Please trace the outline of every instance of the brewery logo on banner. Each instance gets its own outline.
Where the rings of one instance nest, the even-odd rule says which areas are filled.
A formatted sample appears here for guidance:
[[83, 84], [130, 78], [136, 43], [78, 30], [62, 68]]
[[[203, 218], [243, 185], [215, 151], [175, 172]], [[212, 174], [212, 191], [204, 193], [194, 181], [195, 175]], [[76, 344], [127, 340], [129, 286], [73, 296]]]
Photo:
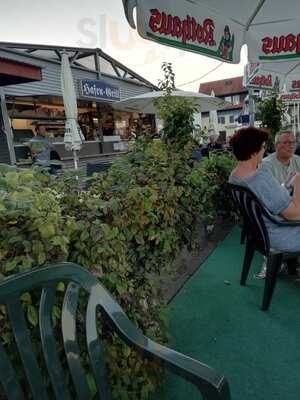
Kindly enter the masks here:
[[252, 64], [254, 63], [248, 63], [245, 69], [244, 78], [244, 86], [260, 89], [278, 90], [279, 92], [280, 86], [280, 80], [279, 76], [272, 73], [267, 72], [260, 70], [260, 64], [258, 63]]
[[284, 102], [300, 102], [300, 93], [298, 92], [291, 92], [293, 93], [288, 93], [282, 94], [279, 96], [280, 100]]
[[274, 79], [273, 74], [261, 74], [259, 73], [253, 77], [249, 80], [248, 86], [253, 87], [268, 89], [270, 89], [279, 90], [280, 82], [280, 81], [277, 75]]
[[266, 36], [261, 39], [261, 54], [259, 57], [260, 60], [282, 60], [286, 59], [290, 60], [295, 59], [300, 59], [300, 33], [288, 33], [283, 35], [274, 35]]
[[[234, 32], [235, 26], [234, 21], [231, 25], [221, 17], [217, 20], [208, 15], [202, 19], [194, 17], [196, 13], [195, 6], [191, 3], [187, 9], [182, 7], [179, 2], [175, 2], [170, 9], [170, 5], [155, 1], [145, 0], [137, 10], [137, 24], [140, 35], [148, 39], [164, 44], [186, 50], [192, 51], [230, 62], [236, 62], [239, 58], [239, 54], [235, 54], [236, 42], [236, 36]], [[165, 9], [169, 6], [170, 10]]]
[[291, 85], [291, 90], [295, 91], [293, 90], [299, 91], [300, 89], [300, 80], [292, 80]]

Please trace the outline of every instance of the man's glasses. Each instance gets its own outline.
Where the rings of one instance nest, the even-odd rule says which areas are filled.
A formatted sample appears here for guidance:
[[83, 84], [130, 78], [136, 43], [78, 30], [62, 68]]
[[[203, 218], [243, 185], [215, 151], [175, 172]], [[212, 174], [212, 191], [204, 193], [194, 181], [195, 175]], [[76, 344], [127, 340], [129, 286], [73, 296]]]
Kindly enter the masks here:
[[290, 145], [295, 146], [296, 145], [296, 141], [279, 141], [278, 143], [285, 145]]

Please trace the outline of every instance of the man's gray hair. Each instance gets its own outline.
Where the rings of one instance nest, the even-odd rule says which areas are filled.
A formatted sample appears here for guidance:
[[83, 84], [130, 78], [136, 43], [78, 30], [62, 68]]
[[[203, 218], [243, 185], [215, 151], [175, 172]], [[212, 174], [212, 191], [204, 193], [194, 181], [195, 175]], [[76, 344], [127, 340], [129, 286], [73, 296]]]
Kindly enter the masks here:
[[277, 144], [279, 142], [280, 138], [281, 135], [286, 134], [290, 134], [294, 136], [295, 137], [293, 130], [293, 128], [288, 126], [286, 127], [281, 129], [275, 136], [275, 144]]

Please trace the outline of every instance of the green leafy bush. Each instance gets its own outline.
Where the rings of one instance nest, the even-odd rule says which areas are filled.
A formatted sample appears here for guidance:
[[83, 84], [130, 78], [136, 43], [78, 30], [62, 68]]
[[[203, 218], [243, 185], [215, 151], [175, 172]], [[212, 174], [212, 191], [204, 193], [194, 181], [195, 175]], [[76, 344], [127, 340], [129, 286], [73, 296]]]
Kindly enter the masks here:
[[[188, 142], [179, 152], [177, 146], [146, 138], [137, 142], [132, 152], [120, 158], [107, 173], [95, 175], [88, 183], [88, 189], [82, 190], [86, 183], [66, 174], [55, 180], [37, 170], [18, 171], [12, 170], [0, 172], [0, 257], [1, 273], [6, 276], [56, 261], [74, 261], [88, 268], [111, 292], [127, 313], [129, 317], [145, 334], [162, 343], [167, 341], [167, 323], [163, 311], [163, 303], [157, 282], [160, 274], [172, 270], [173, 261], [184, 245], [192, 243], [195, 229], [194, 219], [198, 215], [209, 221], [219, 214], [230, 213], [231, 205], [225, 190], [228, 174], [234, 163], [230, 155], [214, 156], [195, 167], [190, 161], [192, 146]], [[114, 399], [147, 399], [161, 381], [161, 372], [156, 363], [142, 359], [134, 350], [130, 349], [115, 336], [102, 330], [103, 339], [107, 344], [107, 354]], [[33, 328], [38, 324], [34, 298], [24, 297], [23, 302], [29, 322]], [[8, 345], [12, 338], [6, 330], [4, 311], [0, 310], [1, 339]], [[58, 324], [60, 316], [58, 307], [54, 317]]]
[[227, 183], [230, 172], [234, 168], [236, 161], [230, 153], [215, 154], [211, 153], [210, 157], [203, 160], [192, 172], [187, 178], [188, 187], [190, 185], [194, 197], [198, 198], [197, 209], [202, 220], [208, 224], [212, 222], [218, 216], [225, 216], [230, 217], [234, 215], [235, 207]]

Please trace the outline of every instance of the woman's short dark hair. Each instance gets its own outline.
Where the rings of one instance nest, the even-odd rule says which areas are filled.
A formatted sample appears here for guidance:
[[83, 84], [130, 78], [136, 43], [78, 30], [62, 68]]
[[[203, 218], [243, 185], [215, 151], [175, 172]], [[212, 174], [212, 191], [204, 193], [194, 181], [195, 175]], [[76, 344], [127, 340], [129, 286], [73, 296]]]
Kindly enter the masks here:
[[263, 143], [268, 140], [268, 132], [264, 130], [253, 127], [248, 127], [246, 128], [242, 128], [235, 132], [235, 134], [231, 137], [230, 142], [230, 146], [232, 147], [232, 151], [236, 158], [240, 161], [245, 161], [250, 159], [253, 154], [257, 153], [261, 150]]

